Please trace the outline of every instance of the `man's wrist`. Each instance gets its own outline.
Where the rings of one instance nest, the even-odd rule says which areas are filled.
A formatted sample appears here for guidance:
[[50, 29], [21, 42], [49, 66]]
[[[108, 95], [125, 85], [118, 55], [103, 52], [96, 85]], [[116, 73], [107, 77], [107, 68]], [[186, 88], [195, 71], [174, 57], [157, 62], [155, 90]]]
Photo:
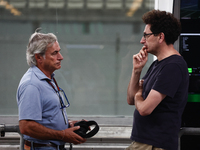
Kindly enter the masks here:
[[132, 72], [133, 73], [137, 75], [137, 74], [140, 75], [142, 71], [142, 69], [133, 69]]
[[62, 135], [61, 138], [61, 140], [63, 140], [65, 136], [65, 131], [63, 129], [61, 135]]

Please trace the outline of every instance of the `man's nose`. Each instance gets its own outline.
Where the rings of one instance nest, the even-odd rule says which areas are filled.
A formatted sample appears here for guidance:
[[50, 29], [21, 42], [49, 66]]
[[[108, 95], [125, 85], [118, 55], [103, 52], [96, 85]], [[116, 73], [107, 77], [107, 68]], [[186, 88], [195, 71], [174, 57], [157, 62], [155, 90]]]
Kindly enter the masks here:
[[144, 37], [142, 36], [141, 40], [140, 41], [141, 44], [144, 44], [146, 41]]
[[61, 60], [63, 60], [63, 57], [61, 53], [59, 53], [58, 59]]

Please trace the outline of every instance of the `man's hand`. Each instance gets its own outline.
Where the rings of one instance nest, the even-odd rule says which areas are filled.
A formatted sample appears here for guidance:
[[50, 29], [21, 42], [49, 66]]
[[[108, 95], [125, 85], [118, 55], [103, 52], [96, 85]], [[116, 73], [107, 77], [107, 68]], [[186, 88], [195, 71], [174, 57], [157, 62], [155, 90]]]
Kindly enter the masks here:
[[142, 78], [139, 82], [139, 87], [138, 91], [135, 96], [135, 99], [141, 99], [142, 98], [143, 84], [144, 80]]
[[81, 127], [79, 126], [72, 127], [61, 131], [60, 130], [56, 130], [48, 128], [32, 120], [20, 120], [19, 122], [19, 126], [21, 134], [24, 134], [32, 137], [35, 138], [43, 140], [61, 140], [65, 142], [76, 144], [80, 144], [86, 142], [86, 139], [83, 138], [76, 134], [74, 131], [79, 129]]
[[68, 120], [69, 124], [69, 127], [74, 127], [74, 124], [81, 121], [88, 121], [83, 119], [81, 120], [75, 120], [77, 121]]
[[74, 124], [79, 121], [76, 121], [68, 120], [69, 124], [69, 127], [74, 127]]
[[133, 68], [131, 77], [127, 91], [127, 103], [130, 105], [135, 105], [135, 94], [138, 92], [139, 88], [139, 83], [140, 75], [142, 71], [142, 70], [146, 63], [148, 59], [147, 47], [145, 46], [143, 46], [139, 53], [138, 53], [134, 55], [133, 56]]
[[137, 70], [141, 72], [142, 70], [142, 69], [146, 63], [148, 59], [148, 54], [146, 50], [146, 46], [143, 46], [139, 53], [138, 53], [134, 55], [133, 56], [133, 68], [136, 72]]
[[74, 132], [74, 131], [79, 129], [81, 127], [79, 126], [74, 126], [76, 127], [72, 127], [64, 130], [63, 137], [63, 139], [62, 140], [66, 142], [76, 144], [80, 144], [86, 142], [86, 139], [83, 138]]
[[139, 81], [139, 87], [138, 91], [135, 95], [135, 105], [136, 109], [140, 112], [141, 111], [141, 107], [142, 103], [144, 100], [143, 95], [142, 97], [143, 85], [144, 80], [143, 79]]

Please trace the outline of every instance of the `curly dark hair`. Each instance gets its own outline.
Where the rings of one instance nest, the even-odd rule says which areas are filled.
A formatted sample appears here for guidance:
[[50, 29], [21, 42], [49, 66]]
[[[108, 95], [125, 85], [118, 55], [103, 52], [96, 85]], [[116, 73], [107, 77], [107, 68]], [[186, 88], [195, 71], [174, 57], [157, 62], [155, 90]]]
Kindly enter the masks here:
[[150, 29], [155, 35], [160, 33], [163, 32], [165, 36], [165, 40], [167, 45], [172, 44], [177, 40], [179, 35], [180, 35], [181, 31], [181, 24], [179, 20], [173, 16], [174, 15], [170, 13], [165, 11], [156, 10], [152, 10], [144, 14], [142, 18], [144, 23], [146, 24], [150, 24], [151, 25]]

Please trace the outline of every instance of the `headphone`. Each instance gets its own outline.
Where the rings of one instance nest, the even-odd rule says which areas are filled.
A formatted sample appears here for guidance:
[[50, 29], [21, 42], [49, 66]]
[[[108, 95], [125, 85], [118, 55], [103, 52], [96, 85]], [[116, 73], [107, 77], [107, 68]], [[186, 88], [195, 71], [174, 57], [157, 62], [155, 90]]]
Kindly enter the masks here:
[[[79, 129], [74, 131], [75, 133], [84, 138], [89, 138], [93, 136], [99, 131], [99, 127], [97, 123], [94, 121], [93, 120], [89, 121], [83, 121], [85, 120], [78, 122], [77, 122], [73, 125], [76, 126], [80, 126], [80, 127]], [[92, 125], [96, 126], [93, 128], [93, 130], [90, 130], [90, 126], [94, 126]], [[89, 132], [88, 132], [89, 130], [91, 131]]]

